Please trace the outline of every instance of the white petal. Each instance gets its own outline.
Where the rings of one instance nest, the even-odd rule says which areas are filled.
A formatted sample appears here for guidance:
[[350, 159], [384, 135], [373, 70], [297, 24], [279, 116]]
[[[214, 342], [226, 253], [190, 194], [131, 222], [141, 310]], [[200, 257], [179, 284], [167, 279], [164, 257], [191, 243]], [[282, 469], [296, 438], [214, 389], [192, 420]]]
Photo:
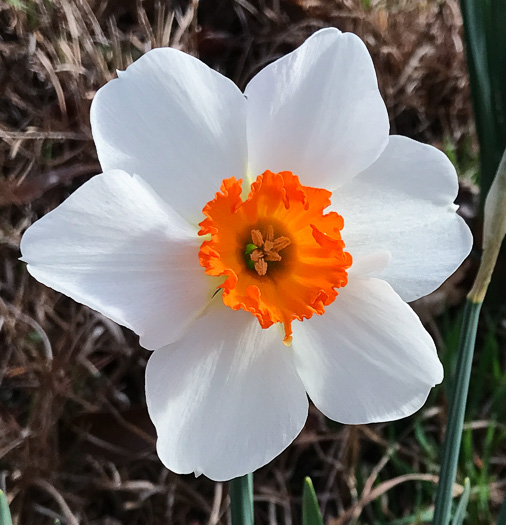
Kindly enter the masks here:
[[299, 48], [265, 68], [251, 80], [245, 91], [248, 101], [247, 125], [251, 173], [257, 175], [268, 169], [275, 172], [288, 170], [300, 176], [302, 184], [333, 190], [374, 162], [388, 142], [389, 124], [386, 108], [378, 90], [376, 77], [372, 61], [364, 43], [355, 35], [330, 28], [316, 32]]
[[431, 388], [442, 381], [443, 371], [432, 340], [411, 308], [401, 300], [387, 283], [378, 279], [359, 279], [350, 277], [350, 281], [322, 316], [315, 316], [308, 321], [293, 324], [293, 347], [295, 351], [297, 369], [314, 404], [329, 418], [343, 423], [358, 424], [395, 420], [410, 415], [423, 405]]
[[293, 362], [293, 355], [282, 343], [283, 336], [277, 325], [263, 331], [252, 314], [242, 311], [235, 311], [223, 305], [220, 298], [216, 298], [207, 312], [196, 321], [183, 339], [166, 348], [157, 350], [150, 358], [146, 372], [146, 390], [149, 413], [156, 427], [158, 436], [157, 450], [161, 460], [169, 469], [177, 473], [202, 473], [214, 480], [226, 480], [252, 472], [270, 461], [288, 446], [302, 429], [307, 416], [308, 403], [306, 394]]
[[214, 280], [205, 274], [198, 261], [198, 251], [202, 240], [188, 223], [161, 201], [145, 183], [119, 170], [114, 170], [92, 178], [57, 208], [32, 225], [23, 236], [21, 250], [29, 272], [39, 281], [102, 313], [117, 322], [132, 329], [141, 336], [141, 345], [153, 349], [172, 342], [203, 309], [211, 297]]
[[206, 203], [213, 198], [224, 178], [244, 176], [246, 166], [245, 98], [233, 83], [195, 58], [171, 48], [161, 48], [150, 51], [133, 64], [117, 79], [111, 81], [96, 93], [91, 110], [91, 119], [93, 134], [102, 170], [121, 169], [141, 176], [177, 211], [191, 222], [202, 221], [201, 212]]
[[380, 157], [372, 166], [334, 193], [331, 206], [343, 216], [345, 225], [342, 234], [348, 251], [357, 258], [382, 249], [390, 252], [392, 258], [386, 269], [376, 275], [389, 282], [398, 294], [406, 301], [412, 301], [431, 292], [456, 270], [469, 253], [472, 245], [472, 236], [464, 221], [456, 213], [456, 207], [453, 203], [458, 191], [458, 181], [454, 168], [446, 156], [437, 149], [400, 136], [391, 136], [387, 147]]
[[386, 250], [378, 250], [378, 251], [365, 254], [355, 255], [353, 258], [353, 263], [348, 272], [350, 275], [367, 276], [375, 274], [380, 274], [387, 268], [391, 258], [391, 254]]

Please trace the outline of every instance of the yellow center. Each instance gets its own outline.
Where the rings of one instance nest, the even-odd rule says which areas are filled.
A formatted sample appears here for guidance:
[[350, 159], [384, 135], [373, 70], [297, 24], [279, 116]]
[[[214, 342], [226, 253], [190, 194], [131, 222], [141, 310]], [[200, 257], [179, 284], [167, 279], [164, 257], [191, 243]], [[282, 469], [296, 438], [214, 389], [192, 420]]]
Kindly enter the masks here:
[[324, 314], [324, 308], [337, 297], [337, 289], [347, 285], [347, 269], [352, 265], [352, 256], [345, 251], [340, 232], [343, 227], [343, 218], [335, 212], [323, 213], [330, 203], [330, 191], [300, 185], [298, 177], [289, 172], [272, 173], [266, 170], [251, 186], [251, 190], [245, 202], [241, 198], [241, 181], [233, 178], [223, 180], [220, 192], [202, 209], [206, 219], [200, 223], [200, 235], [211, 235], [210, 240], [203, 241], [199, 254], [200, 262], [208, 275], [227, 277], [222, 285], [224, 303], [235, 310], [243, 309], [255, 315], [264, 329], [278, 322], [283, 323], [285, 332], [284, 343], [291, 344], [291, 321], [307, 319], [314, 314]]

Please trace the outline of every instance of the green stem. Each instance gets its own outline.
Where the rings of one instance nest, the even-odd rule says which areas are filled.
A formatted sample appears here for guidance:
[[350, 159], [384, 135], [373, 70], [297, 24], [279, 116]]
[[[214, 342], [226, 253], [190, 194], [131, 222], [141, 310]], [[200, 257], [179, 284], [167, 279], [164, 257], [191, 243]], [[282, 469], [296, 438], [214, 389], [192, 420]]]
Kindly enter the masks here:
[[232, 525], [254, 525], [253, 496], [253, 476], [251, 473], [241, 477], [233, 479], [229, 483], [229, 489], [231, 504], [231, 519]]
[[452, 500], [452, 492], [455, 479], [461, 442], [464, 418], [477, 330], [478, 320], [482, 302], [474, 302], [468, 299], [465, 305], [463, 322], [459, 344], [456, 375], [450, 400], [450, 407], [447, 430], [443, 448], [443, 454], [434, 512], [433, 525], [448, 525], [450, 520]]

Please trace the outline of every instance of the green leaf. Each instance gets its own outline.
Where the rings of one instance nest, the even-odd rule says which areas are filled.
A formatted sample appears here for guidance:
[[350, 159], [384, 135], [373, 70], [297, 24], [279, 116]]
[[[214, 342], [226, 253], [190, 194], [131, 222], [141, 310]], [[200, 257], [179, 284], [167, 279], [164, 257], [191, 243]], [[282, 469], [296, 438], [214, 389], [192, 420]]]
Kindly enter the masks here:
[[481, 186], [482, 204], [493, 180], [506, 144], [506, 67], [506, 33], [503, 29], [506, 25], [506, 2], [493, 0], [460, 0], [464, 24], [467, 58], [476, 125], [480, 146], [481, 178]]
[[8, 503], [5, 494], [0, 489], [0, 525], [12, 525], [12, 521]]
[[465, 478], [464, 489], [462, 494], [454, 516], [452, 523], [452, 525], [462, 525], [464, 521], [465, 516], [470, 494], [470, 482], [469, 478]]
[[302, 505], [302, 525], [323, 525], [323, 521], [318, 502], [311, 479], [306, 476], [304, 483]]

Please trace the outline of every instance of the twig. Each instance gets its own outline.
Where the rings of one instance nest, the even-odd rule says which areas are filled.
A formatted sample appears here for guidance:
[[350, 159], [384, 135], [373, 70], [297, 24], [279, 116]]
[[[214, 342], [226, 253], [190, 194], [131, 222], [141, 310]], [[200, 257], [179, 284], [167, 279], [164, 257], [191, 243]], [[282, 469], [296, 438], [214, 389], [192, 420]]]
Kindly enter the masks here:
[[61, 494], [57, 491], [55, 487], [47, 481], [42, 479], [40, 479], [35, 481], [35, 485], [44, 490], [53, 497], [60, 507], [69, 525], [79, 525], [79, 521], [72, 512]]

